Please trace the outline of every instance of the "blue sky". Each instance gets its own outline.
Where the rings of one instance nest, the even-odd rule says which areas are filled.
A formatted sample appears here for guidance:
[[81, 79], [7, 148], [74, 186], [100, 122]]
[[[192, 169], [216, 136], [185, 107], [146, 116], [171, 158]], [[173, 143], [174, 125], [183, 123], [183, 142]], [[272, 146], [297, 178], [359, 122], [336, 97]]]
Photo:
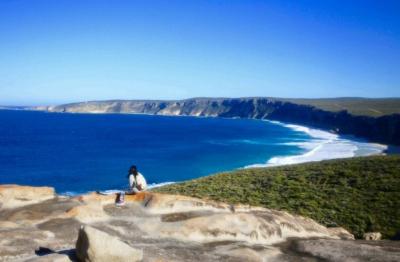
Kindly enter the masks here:
[[225, 97], [260, 96], [291, 97], [335, 97], [344, 96], [387, 97], [400, 96], [400, 1], [337, 0], [249, 1], [182, 1], [62, 0], [53, 1], [25, 0], [0, 0], [0, 104], [18, 105], [39, 104], [54, 104], [75, 101], [113, 99], [177, 99], [202, 96]]

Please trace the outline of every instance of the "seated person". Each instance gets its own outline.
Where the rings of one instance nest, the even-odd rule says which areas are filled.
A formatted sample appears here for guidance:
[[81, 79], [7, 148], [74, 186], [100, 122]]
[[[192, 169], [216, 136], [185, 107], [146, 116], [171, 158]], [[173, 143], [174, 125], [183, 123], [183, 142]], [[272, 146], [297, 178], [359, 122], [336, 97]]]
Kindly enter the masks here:
[[132, 165], [129, 170], [128, 172], [129, 186], [129, 191], [127, 192], [119, 193], [116, 200], [116, 205], [120, 206], [124, 205], [124, 203], [125, 193], [128, 194], [134, 194], [138, 193], [147, 189], [147, 184], [145, 179], [143, 175], [137, 171], [137, 167], [134, 165]]
[[137, 167], [134, 165], [132, 166], [131, 166], [128, 173], [129, 183], [129, 187], [130, 193], [137, 193], [141, 191], [145, 191], [147, 189], [147, 185], [146, 181], [144, 177], [141, 173], [137, 171]]

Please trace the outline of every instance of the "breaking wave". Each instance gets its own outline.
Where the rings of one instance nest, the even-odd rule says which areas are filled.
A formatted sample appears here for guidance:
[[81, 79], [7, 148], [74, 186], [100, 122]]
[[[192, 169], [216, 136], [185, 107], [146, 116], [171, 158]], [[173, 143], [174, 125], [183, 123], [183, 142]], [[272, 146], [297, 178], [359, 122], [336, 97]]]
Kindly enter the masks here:
[[340, 158], [347, 158], [357, 156], [365, 156], [377, 154], [382, 154], [387, 149], [386, 145], [358, 141], [347, 139], [335, 134], [325, 131], [292, 124], [286, 124], [276, 121], [267, 121], [269, 122], [289, 128], [294, 131], [308, 134], [312, 138], [308, 141], [296, 142], [289, 142], [284, 144], [297, 146], [303, 149], [304, 153], [292, 156], [279, 156], [273, 157], [263, 164], [255, 164], [247, 166], [244, 168], [287, 165], [308, 162], [317, 161]]

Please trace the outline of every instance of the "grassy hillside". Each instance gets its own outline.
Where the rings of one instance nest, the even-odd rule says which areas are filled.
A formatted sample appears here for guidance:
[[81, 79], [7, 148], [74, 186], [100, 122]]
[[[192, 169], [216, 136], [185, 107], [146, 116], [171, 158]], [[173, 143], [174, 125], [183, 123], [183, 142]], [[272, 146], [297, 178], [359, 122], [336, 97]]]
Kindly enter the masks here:
[[311, 105], [324, 110], [329, 111], [339, 111], [346, 110], [350, 113], [354, 115], [360, 115], [376, 117], [397, 113], [400, 114], [400, 98], [376, 98], [372, 99], [364, 98], [326, 98], [322, 99], [281, 99], [279, 100], [291, 102], [296, 104], [300, 104]]
[[162, 187], [155, 190], [159, 192], [172, 193], [211, 199], [231, 203], [241, 203], [283, 210], [309, 217], [327, 226], [342, 226], [349, 230], [359, 238], [364, 232], [373, 231], [381, 231], [385, 237], [392, 237], [400, 228], [400, 156], [374, 156], [358, 158], [335, 160], [279, 167], [246, 169], [214, 175], [182, 183]]

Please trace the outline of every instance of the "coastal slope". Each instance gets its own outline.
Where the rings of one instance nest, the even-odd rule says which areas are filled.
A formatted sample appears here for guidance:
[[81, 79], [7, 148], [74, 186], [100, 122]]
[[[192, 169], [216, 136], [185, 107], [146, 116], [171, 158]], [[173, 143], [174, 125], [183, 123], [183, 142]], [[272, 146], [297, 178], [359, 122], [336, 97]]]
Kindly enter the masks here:
[[[76, 103], [46, 107], [37, 107], [33, 109], [51, 112], [86, 113], [124, 113], [145, 114], [187, 116], [219, 117], [236, 118], [267, 119], [303, 125], [327, 130], [344, 135], [354, 135], [375, 142], [396, 145], [400, 145], [400, 99], [381, 100], [377, 101], [371, 99], [354, 102], [346, 102], [336, 103], [341, 110], [328, 110], [333, 107], [334, 101], [326, 102], [319, 100], [303, 100], [268, 98], [193, 98], [184, 100], [124, 100], [96, 101]], [[390, 103], [391, 106], [384, 107], [385, 103]], [[367, 114], [373, 111], [377, 114]]]
[[322, 224], [328, 226], [342, 226], [359, 238], [363, 237], [364, 233], [374, 231], [381, 232], [385, 238], [392, 238], [399, 234], [400, 226], [400, 155], [391, 155], [389, 156], [375, 156], [333, 160], [277, 167], [241, 169], [162, 187], [154, 190], [161, 193], [177, 194], [205, 198], [232, 203], [239, 203], [265, 207], [282, 210], [312, 218]]

